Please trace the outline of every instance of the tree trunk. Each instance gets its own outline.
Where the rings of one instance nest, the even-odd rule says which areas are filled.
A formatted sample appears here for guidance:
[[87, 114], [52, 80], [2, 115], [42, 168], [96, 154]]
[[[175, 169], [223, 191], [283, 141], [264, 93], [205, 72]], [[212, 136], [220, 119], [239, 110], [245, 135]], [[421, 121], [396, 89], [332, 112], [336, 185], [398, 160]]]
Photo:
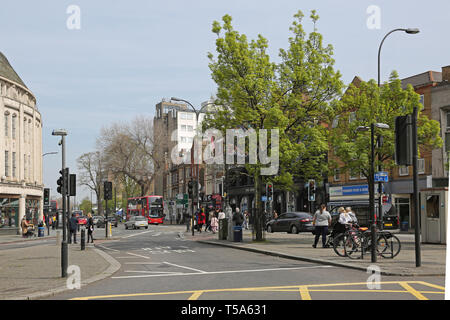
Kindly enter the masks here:
[[254, 233], [255, 237], [254, 240], [257, 241], [264, 241], [263, 230], [264, 232], [264, 222], [265, 220], [264, 215], [264, 211], [262, 210], [261, 193], [262, 178], [259, 172], [257, 172], [254, 177], [255, 183], [255, 209]]

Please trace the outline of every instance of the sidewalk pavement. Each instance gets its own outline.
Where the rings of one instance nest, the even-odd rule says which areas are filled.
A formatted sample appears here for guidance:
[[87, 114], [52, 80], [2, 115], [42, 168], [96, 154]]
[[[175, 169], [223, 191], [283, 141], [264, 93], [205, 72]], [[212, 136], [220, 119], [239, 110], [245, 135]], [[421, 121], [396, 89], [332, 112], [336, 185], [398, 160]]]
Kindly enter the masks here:
[[364, 260], [353, 260], [346, 257], [341, 257], [336, 254], [332, 248], [321, 248], [321, 238], [316, 249], [312, 247], [314, 236], [310, 233], [291, 234], [283, 233], [265, 233], [265, 241], [261, 242], [252, 241], [252, 232], [249, 230], [243, 230], [243, 242], [232, 242], [225, 240], [218, 240], [218, 234], [214, 234], [204, 232], [200, 233], [196, 232], [193, 238], [191, 233], [187, 233], [186, 238], [204, 243], [260, 253], [291, 259], [360, 270], [366, 272], [368, 267], [374, 265], [380, 268], [381, 275], [404, 276], [445, 276], [446, 250], [446, 245], [432, 244], [421, 244], [421, 266], [416, 268], [415, 255], [415, 245], [413, 236], [406, 234], [396, 234], [401, 242], [401, 252], [393, 259], [389, 259], [381, 257], [377, 257], [377, 262], [372, 264], [370, 252], [364, 256]]
[[[71, 283], [71, 277], [75, 274], [68, 272], [67, 278], [61, 278], [61, 245], [56, 243], [56, 230], [50, 230], [50, 237], [45, 230], [45, 237], [34, 237], [26, 239], [16, 235], [0, 236], [0, 300], [10, 300], [39, 299], [49, 297], [68, 290], [67, 282]], [[81, 279], [81, 287], [90, 283], [109, 277], [120, 268], [120, 264], [111, 257], [88, 243], [82, 252], [78, 234], [78, 244], [68, 244], [68, 266], [74, 265], [80, 267]], [[106, 240], [100, 239], [93, 244], [100, 244]], [[16, 244], [24, 244], [19, 249]]]

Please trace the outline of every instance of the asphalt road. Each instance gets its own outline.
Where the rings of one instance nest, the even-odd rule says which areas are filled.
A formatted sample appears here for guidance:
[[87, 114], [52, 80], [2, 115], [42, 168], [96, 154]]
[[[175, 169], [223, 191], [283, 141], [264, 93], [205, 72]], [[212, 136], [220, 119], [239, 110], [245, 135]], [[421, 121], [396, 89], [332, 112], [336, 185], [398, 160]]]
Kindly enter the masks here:
[[[114, 236], [121, 240], [111, 241], [95, 246], [104, 251], [121, 263], [121, 269], [109, 278], [75, 290], [51, 298], [49, 299], [134, 300], [140, 299], [163, 300], [290, 300], [309, 299], [352, 300], [406, 300], [427, 299], [440, 300], [444, 299], [444, 277], [393, 277], [372, 275], [364, 272], [286, 259], [238, 250], [203, 244], [184, 238], [185, 227], [179, 226], [162, 225], [150, 226], [148, 230], [126, 230], [121, 226], [114, 230]], [[377, 286], [368, 287], [368, 279], [382, 282]], [[101, 229], [95, 232], [105, 232]]]

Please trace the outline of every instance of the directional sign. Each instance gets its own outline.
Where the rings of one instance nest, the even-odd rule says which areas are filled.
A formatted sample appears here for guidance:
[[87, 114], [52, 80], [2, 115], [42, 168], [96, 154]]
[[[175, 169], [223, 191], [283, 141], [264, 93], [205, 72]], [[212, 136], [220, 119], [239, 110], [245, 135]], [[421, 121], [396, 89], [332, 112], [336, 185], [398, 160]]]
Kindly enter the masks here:
[[262, 197], [261, 201], [266, 202], [267, 200], [267, 196], [262, 196]]
[[388, 182], [388, 172], [377, 172], [376, 174], [375, 172], [374, 181], [377, 182]]

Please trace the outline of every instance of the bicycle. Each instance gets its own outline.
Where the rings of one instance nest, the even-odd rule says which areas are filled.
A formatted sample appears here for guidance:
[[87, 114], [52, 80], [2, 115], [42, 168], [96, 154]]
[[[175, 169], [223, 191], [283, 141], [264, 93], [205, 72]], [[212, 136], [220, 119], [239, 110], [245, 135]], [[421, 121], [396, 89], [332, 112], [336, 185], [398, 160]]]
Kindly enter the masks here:
[[336, 254], [342, 257], [348, 256], [344, 247], [348, 246], [352, 247], [355, 241], [357, 236], [357, 232], [365, 231], [368, 228], [362, 228], [355, 224], [350, 226], [346, 226], [346, 230], [344, 233], [340, 233], [334, 236], [335, 237], [330, 236], [328, 240], [327, 244], [331, 246], [332, 245], [334, 250]]
[[[363, 259], [365, 253], [372, 250], [372, 237], [371, 231], [366, 228], [366, 230], [361, 230], [357, 233], [348, 238], [345, 247], [344, 245], [345, 255], [352, 259]], [[376, 253], [380, 256], [384, 258], [393, 258], [398, 255], [401, 249], [401, 242], [396, 236], [391, 233], [387, 231], [377, 232], [377, 238]]]

